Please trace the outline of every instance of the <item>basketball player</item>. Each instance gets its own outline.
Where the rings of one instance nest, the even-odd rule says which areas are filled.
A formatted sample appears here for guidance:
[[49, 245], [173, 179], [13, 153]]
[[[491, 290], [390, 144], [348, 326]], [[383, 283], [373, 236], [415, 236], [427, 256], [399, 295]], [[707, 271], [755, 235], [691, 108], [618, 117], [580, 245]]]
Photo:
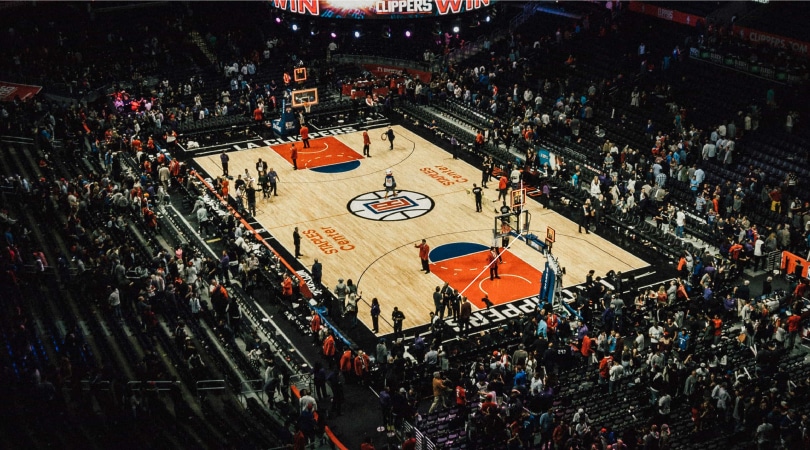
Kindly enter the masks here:
[[396, 182], [391, 169], [387, 169], [384, 181], [385, 194], [384, 199], [388, 198], [390, 191], [393, 195], [393, 197], [397, 197], [396, 188]]
[[370, 149], [370, 138], [367, 130], [363, 130], [363, 156], [370, 157], [371, 157], [369, 149]]
[[298, 151], [295, 145], [295, 143], [291, 143], [291, 153], [290, 157], [292, 161], [294, 170], [297, 170], [297, 163]]

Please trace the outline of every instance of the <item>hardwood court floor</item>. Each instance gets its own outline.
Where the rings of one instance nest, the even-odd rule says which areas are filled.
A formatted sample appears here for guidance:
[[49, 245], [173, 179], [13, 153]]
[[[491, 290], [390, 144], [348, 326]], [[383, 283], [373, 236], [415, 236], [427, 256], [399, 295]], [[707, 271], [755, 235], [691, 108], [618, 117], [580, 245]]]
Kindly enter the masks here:
[[[339, 278], [352, 279], [364, 297], [357, 317], [370, 328], [369, 304], [377, 296], [381, 305], [380, 334], [392, 333], [390, 318], [394, 305], [405, 313], [404, 329], [426, 324], [433, 309], [432, 292], [453, 274], [439, 272], [439, 264], [432, 264], [432, 274], [422, 273], [416, 244], [424, 238], [433, 250], [446, 244], [463, 243], [491, 245], [497, 182], [491, 182], [485, 192], [484, 212], [476, 213], [470, 188], [481, 180], [480, 170], [438, 148], [402, 127], [395, 126], [394, 150], [388, 151], [388, 141], [381, 141], [382, 129], [370, 130], [372, 158], [356, 159], [353, 155], [335, 164], [294, 171], [288, 157], [290, 143], [229, 153], [231, 175], [243, 173], [246, 168], [255, 177], [255, 162], [260, 157], [279, 173], [279, 196], [264, 200], [258, 194], [256, 219], [286, 248], [293, 249], [293, 229], [297, 226], [302, 236], [302, 263], [309, 268], [316, 257], [323, 265], [323, 283], [332, 290]], [[544, 237], [547, 225], [557, 230], [553, 251], [566, 271], [564, 287], [584, 283], [587, 272], [592, 269], [599, 275], [611, 270], [627, 271], [648, 266], [646, 262], [594, 234], [579, 234], [575, 223], [529, 200], [528, 209], [532, 215], [531, 231]], [[360, 132], [311, 140], [311, 149], [302, 149], [299, 141], [299, 165], [323, 157], [328, 144], [332, 151], [362, 154], [362, 135]], [[508, 252], [542, 272], [545, 260], [542, 254], [517, 241]], [[387, 168], [392, 170], [401, 196], [383, 202], [383, 182]], [[219, 154], [196, 158], [197, 164], [212, 176], [221, 174]], [[474, 282], [484, 291], [489, 280], [487, 272]], [[509, 274], [509, 261], [499, 267], [501, 275]], [[515, 280], [504, 276], [492, 283], [511, 283]], [[482, 303], [469, 290], [474, 309]], [[540, 288], [539, 279], [527, 281], [536, 284], [535, 295]], [[500, 295], [514, 291], [507, 285]]]

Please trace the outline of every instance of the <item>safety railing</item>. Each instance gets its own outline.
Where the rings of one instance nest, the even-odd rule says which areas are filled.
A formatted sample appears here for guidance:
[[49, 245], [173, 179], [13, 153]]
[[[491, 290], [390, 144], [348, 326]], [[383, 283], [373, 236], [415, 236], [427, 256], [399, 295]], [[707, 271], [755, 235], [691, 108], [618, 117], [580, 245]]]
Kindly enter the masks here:
[[179, 382], [175, 381], [130, 381], [126, 384], [128, 388], [133, 391], [140, 391], [144, 390], [151, 391], [163, 392], [170, 391], [173, 385], [179, 385]]
[[198, 398], [201, 402], [203, 400], [204, 396], [207, 392], [219, 391], [223, 391], [228, 388], [225, 380], [220, 379], [218, 380], [201, 380], [196, 382], [195, 386]]
[[264, 385], [265, 381], [261, 379], [254, 379], [250, 380], [242, 381], [239, 397], [242, 404], [246, 404], [248, 397], [254, 395], [259, 398], [263, 404], [266, 404], [268, 395], [264, 389]]
[[416, 441], [416, 450], [432, 450], [436, 449], [436, 445], [416, 427], [412, 425], [408, 420], [403, 421], [402, 429], [404, 433], [412, 432]]

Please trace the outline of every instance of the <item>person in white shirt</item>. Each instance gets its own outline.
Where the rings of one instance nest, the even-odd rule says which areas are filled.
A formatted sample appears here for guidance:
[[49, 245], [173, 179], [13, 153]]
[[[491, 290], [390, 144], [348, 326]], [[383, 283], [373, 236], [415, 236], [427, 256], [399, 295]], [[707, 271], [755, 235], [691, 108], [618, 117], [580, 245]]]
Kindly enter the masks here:
[[301, 396], [299, 400], [299, 410], [302, 412], [306, 410], [312, 404], [312, 411], [317, 411], [317, 404], [316, 400], [312, 397], [307, 389], [303, 389], [301, 392]]
[[510, 182], [512, 186], [512, 189], [518, 189], [520, 188], [521, 176], [521, 171], [516, 167], [511, 171], [510, 176]]
[[684, 238], [684, 231], [686, 216], [683, 210], [679, 209], [676, 214], [675, 220], [676, 222], [676, 236], [680, 238]]
[[615, 387], [624, 375], [624, 369], [622, 365], [618, 361], [614, 360], [612, 363], [613, 365], [609, 371], [609, 393], [613, 393]]
[[598, 176], [594, 176], [590, 186], [590, 194], [595, 197], [600, 195], [601, 193], [601, 188]]

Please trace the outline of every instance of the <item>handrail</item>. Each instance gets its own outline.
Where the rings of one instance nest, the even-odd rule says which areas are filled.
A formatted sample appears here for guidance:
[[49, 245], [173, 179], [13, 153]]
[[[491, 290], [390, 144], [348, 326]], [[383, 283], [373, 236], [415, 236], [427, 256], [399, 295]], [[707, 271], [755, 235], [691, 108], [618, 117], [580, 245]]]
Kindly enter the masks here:
[[[252, 394], [256, 395], [263, 401], [267, 400], [267, 393], [264, 389], [264, 380], [260, 379], [253, 379], [249, 380], [242, 381], [240, 390], [239, 397], [246, 399], [248, 395]], [[257, 385], [261, 387], [256, 388]]]
[[181, 384], [177, 381], [152, 380], [150, 381], [131, 381], [127, 382], [127, 387], [134, 391], [140, 391], [144, 389], [162, 392], [171, 390], [171, 386], [177, 385]]
[[227, 386], [224, 379], [215, 379], [213, 380], [200, 380], [195, 383], [195, 388], [197, 393], [198, 399], [202, 400], [202, 392], [209, 391], [221, 391], [227, 389]]
[[405, 432], [409, 431], [413, 432], [414, 436], [416, 440], [416, 448], [422, 450], [432, 450], [436, 449], [436, 445], [425, 435], [415, 426], [407, 420], [403, 420], [403, 428]]

